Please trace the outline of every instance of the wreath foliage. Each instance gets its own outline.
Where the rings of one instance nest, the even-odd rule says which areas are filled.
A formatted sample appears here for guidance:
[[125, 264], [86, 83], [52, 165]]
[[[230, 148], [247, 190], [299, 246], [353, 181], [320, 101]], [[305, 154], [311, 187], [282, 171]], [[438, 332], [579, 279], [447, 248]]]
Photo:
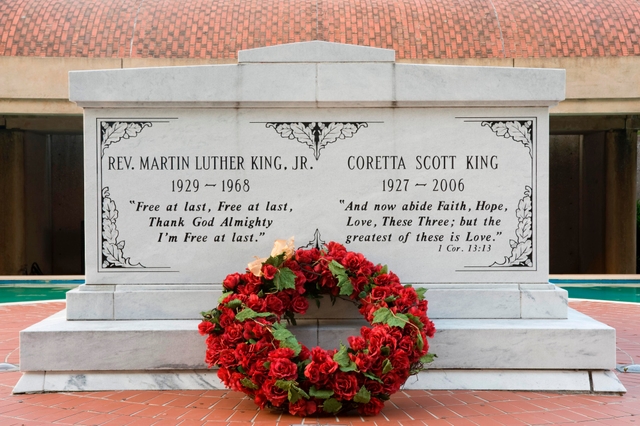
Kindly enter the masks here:
[[[410, 375], [419, 372], [425, 363], [431, 362], [434, 356], [428, 353], [427, 337], [433, 337], [436, 329], [427, 316], [427, 302], [424, 298], [424, 289], [415, 289], [410, 285], [402, 285], [398, 277], [384, 266], [371, 264], [362, 254], [348, 251], [340, 244], [331, 241], [322, 249], [295, 249], [291, 240], [277, 240], [270, 257], [251, 262], [244, 274], [234, 273], [227, 276], [223, 282], [225, 290], [216, 309], [202, 313], [203, 319], [199, 326], [200, 333], [206, 336], [206, 361], [209, 367], [219, 366], [218, 376], [227, 387], [251, 396], [260, 408], [271, 407], [301, 416], [326, 413], [336, 413], [356, 409], [363, 415], [377, 415], [391, 395], [400, 389]], [[327, 294], [333, 300], [341, 298], [353, 301], [370, 326], [361, 328], [361, 336], [349, 336], [347, 346], [341, 343], [339, 349], [327, 350], [317, 347], [308, 350], [287, 328], [287, 322], [295, 324], [295, 314], [304, 314], [309, 306], [309, 299], [318, 300]]]

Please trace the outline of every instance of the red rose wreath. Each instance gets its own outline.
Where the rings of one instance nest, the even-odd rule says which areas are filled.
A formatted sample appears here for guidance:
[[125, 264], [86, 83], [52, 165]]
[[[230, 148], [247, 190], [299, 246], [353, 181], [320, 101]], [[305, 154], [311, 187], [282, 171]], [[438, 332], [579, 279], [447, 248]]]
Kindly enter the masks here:
[[[258, 406], [276, 408], [301, 416], [315, 414], [344, 412], [356, 408], [363, 415], [375, 415], [382, 409], [385, 401], [402, 386], [410, 375], [416, 373], [434, 357], [428, 353], [427, 337], [433, 337], [436, 328], [426, 315], [427, 303], [423, 296], [424, 290], [401, 284], [397, 276], [380, 265], [374, 265], [361, 254], [347, 251], [344, 246], [331, 241], [323, 251], [315, 248], [294, 250], [292, 240], [277, 240], [270, 257], [251, 262], [245, 274], [235, 273], [227, 276], [223, 283], [225, 291], [217, 308], [203, 314], [204, 319], [199, 326], [200, 333], [207, 336], [206, 361], [210, 367], [219, 366], [218, 376], [227, 387], [250, 395]], [[304, 314], [309, 307], [309, 298], [317, 300], [327, 293], [332, 298], [345, 297], [357, 304], [360, 312], [371, 326], [361, 328], [361, 335], [348, 337], [349, 348], [340, 343], [340, 349], [328, 350], [317, 347], [310, 350], [296, 340], [282, 319], [295, 323], [294, 314]]]

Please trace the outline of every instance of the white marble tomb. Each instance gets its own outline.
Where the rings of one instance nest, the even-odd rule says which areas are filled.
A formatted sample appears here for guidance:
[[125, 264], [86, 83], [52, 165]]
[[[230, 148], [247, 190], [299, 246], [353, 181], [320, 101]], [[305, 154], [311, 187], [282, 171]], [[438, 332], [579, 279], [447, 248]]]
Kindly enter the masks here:
[[[196, 389], [221, 387], [204, 363], [204, 340], [197, 332], [199, 313], [216, 306], [225, 274], [242, 270], [253, 257], [268, 253], [274, 240], [295, 235], [298, 247], [335, 240], [377, 262], [385, 263], [407, 283], [428, 288], [429, 313], [439, 331], [429, 344], [439, 359], [406, 384], [409, 388], [448, 389], [512, 389], [623, 392], [624, 388], [609, 371], [615, 367], [615, 330], [567, 307], [567, 292], [548, 283], [548, 109], [564, 98], [564, 70], [420, 65], [394, 63], [394, 51], [322, 42], [307, 42], [241, 51], [237, 65], [82, 71], [70, 73], [70, 99], [84, 108], [85, 145], [86, 284], [67, 294], [67, 310], [21, 332], [21, 380], [13, 392], [124, 389]], [[304, 344], [334, 347], [356, 332], [361, 321], [355, 310], [342, 305], [308, 313], [295, 332]]]

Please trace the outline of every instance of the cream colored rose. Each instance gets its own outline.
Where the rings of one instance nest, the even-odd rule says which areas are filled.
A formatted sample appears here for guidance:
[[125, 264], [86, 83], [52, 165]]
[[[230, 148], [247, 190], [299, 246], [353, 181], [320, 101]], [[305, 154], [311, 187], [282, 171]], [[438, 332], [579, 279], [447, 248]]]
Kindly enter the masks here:
[[262, 274], [261, 270], [263, 263], [268, 259], [266, 258], [259, 258], [255, 257], [255, 260], [251, 262], [247, 265], [247, 267], [251, 273], [258, 277], [262, 276]]
[[295, 250], [294, 241], [294, 237], [289, 238], [291, 239], [285, 240], [276, 240], [272, 249], [271, 254], [272, 257], [275, 257], [283, 253], [285, 254], [284, 259], [287, 260], [291, 258], [294, 254]]

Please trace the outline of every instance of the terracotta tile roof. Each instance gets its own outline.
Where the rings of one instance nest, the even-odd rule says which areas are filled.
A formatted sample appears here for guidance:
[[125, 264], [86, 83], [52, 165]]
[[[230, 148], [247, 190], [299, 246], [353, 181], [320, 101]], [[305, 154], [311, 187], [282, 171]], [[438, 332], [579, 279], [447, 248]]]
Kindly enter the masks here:
[[238, 50], [299, 41], [322, 40], [396, 49], [398, 59], [623, 56], [640, 54], [640, 0], [285, 0], [0, 0], [0, 55], [12, 56], [94, 57], [227, 58], [235, 58]]

